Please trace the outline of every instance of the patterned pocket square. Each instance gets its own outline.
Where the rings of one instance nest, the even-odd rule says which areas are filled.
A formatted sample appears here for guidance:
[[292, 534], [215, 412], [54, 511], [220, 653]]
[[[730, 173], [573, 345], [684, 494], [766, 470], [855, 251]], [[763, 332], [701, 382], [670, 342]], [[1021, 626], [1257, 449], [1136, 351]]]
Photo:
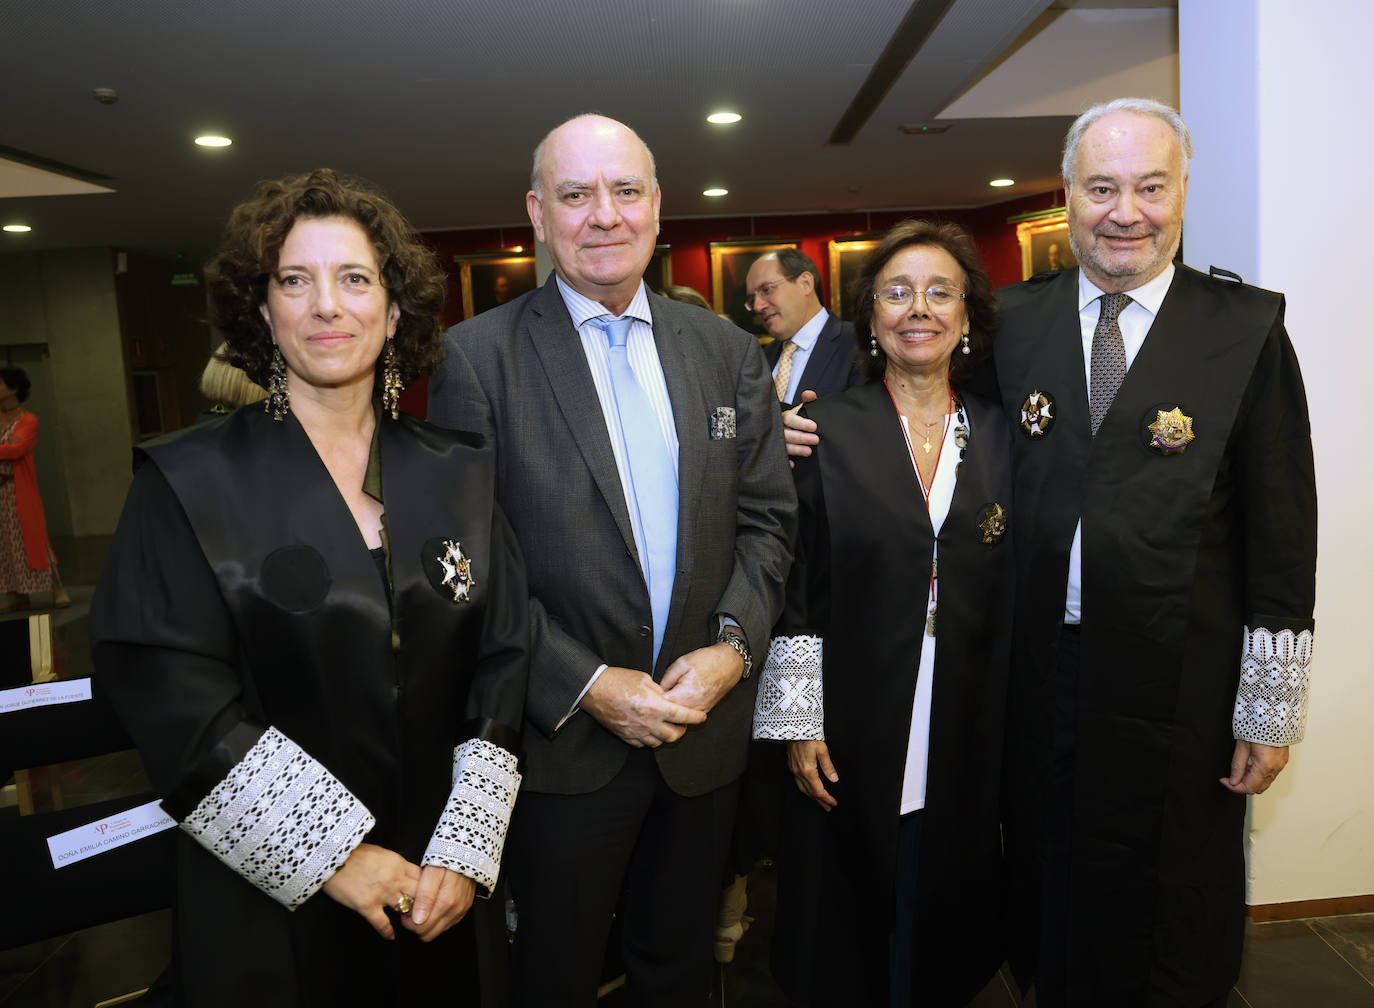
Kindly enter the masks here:
[[712, 440], [731, 439], [736, 438], [736, 412], [734, 407], [716, 407], [710, 416], [710, 436]]

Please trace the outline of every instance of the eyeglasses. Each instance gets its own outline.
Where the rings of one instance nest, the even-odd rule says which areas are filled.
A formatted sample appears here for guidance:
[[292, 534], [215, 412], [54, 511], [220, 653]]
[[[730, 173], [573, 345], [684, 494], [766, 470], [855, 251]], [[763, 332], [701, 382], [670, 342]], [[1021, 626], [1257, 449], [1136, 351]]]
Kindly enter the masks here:
[[790, 279], [785, 277], [777, 280], [762, 283], [751, 293], [746, 296], [744, 303], [747, 309], [753, 310], [756, 299], [761, 297], [766, 299], [770, 298], [775, 290], [784, 282], [795, 282], [795, 278]]
[[873, 300], [895, 308], [906, 308], [914, 304], [915, 299], [918, 294], [924, 297], [928, 307], [934, 309], [949, 307], [956, 299], [962, 300], [966, 297], [962, 291], [939, 285], [933, 286], [923, 291], [917, 291], [905, 285], [892, 285], [876, 291], [873, 295]]

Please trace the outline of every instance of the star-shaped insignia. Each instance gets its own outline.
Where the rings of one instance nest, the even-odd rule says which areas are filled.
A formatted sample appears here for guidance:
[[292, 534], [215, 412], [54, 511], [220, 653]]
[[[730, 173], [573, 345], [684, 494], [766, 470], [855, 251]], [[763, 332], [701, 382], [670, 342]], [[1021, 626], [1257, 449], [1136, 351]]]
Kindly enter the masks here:
[[1157, 410], [1157, 419], [1147, 427], [1153, 434], [1152, 444], [1166, 455], [1182, 452], [1194, 438], [1192, 418], [1182, 413], [1180, 407], [1174, 407], [1171, 411]]
[[985, 516], [980, 524], [980, 529], [982, 533], [982, 543], [990, 545], [997, 543], [1004, 537], [1007, 525], [1005, 509], [995, 503], [985, 511]]
[[469, 559], [463, 554], [460, 543], [455, 540], [444, 540], [445, 553], [438, 558], [445, 575], [441, 583], [452, 590], [454, 594], [453, 601], [457, 603], [470, 601], [469, 590], [476, 587], [476, 582], [472, 575]]

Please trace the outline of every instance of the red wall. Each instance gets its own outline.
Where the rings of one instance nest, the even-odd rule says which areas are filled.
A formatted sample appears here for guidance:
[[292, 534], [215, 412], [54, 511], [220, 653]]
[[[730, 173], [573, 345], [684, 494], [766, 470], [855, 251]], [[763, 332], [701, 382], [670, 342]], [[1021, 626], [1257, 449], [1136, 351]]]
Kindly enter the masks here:
[[[692, 287], [711, 300], [709, 243], [757, 236], [797, 241], [819, 267], [828, 302], [830, 290], [828, 241], [855, 233], [879, 232], [908, 217], [927, 217], [959, 223], [971, 233], [995, 287], [1021, 280], [1021, 256], [1014, 224], [1008, 224], [1008, 217], [1063, 205], [1063, 192], [1058, 190], [974, 209], [893, 211], [663, 220], [659, 242], [670, 245], [672, 282]], [[443, 314], [446, 327], [463, 319], [459, 272], [453, 256], [509, 249], [517, 245], [532, 251], [534, 240], [532, 227], [427, 232], [424, 236], [449, 272], [449, 289]], [[404, 393], [401, 406], [407, 411], [423, 417], [427, 382], [422, 379]]]

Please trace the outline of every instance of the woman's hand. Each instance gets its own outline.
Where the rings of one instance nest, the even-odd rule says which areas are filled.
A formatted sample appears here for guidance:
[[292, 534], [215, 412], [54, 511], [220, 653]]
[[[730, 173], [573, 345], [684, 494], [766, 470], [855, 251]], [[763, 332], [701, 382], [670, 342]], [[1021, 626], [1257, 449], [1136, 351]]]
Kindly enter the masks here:
[[421, 882], [421, 869], [394, 852], [373, 844], [363, 843], [356, 848], [345, 862], [324, 884], [323, 891], [334, 900], [362, 915], [384, 939], [394, 940], [394, 929], [383, 907], [397, 908], [401, 896], [416, 896]]
[[823, 810], [828, 812], [837, 806], [837, 801], [825, 788], [822, 777], [832, 783], [838, 782], [838, 776], [831, 761], [826, 743], [819, 740], [790, 741], [787, 745], [788, 765], [801, 792], [816, 801]]
[[437, 865], [421, 867], [419, 884], [415, 891], [413, 911], [401, 918], [402, 926], [414, 933], [424, 942], [431, 941], [462, 920], [472, 905], [475, 895], [476, 883], [468, 877]]

